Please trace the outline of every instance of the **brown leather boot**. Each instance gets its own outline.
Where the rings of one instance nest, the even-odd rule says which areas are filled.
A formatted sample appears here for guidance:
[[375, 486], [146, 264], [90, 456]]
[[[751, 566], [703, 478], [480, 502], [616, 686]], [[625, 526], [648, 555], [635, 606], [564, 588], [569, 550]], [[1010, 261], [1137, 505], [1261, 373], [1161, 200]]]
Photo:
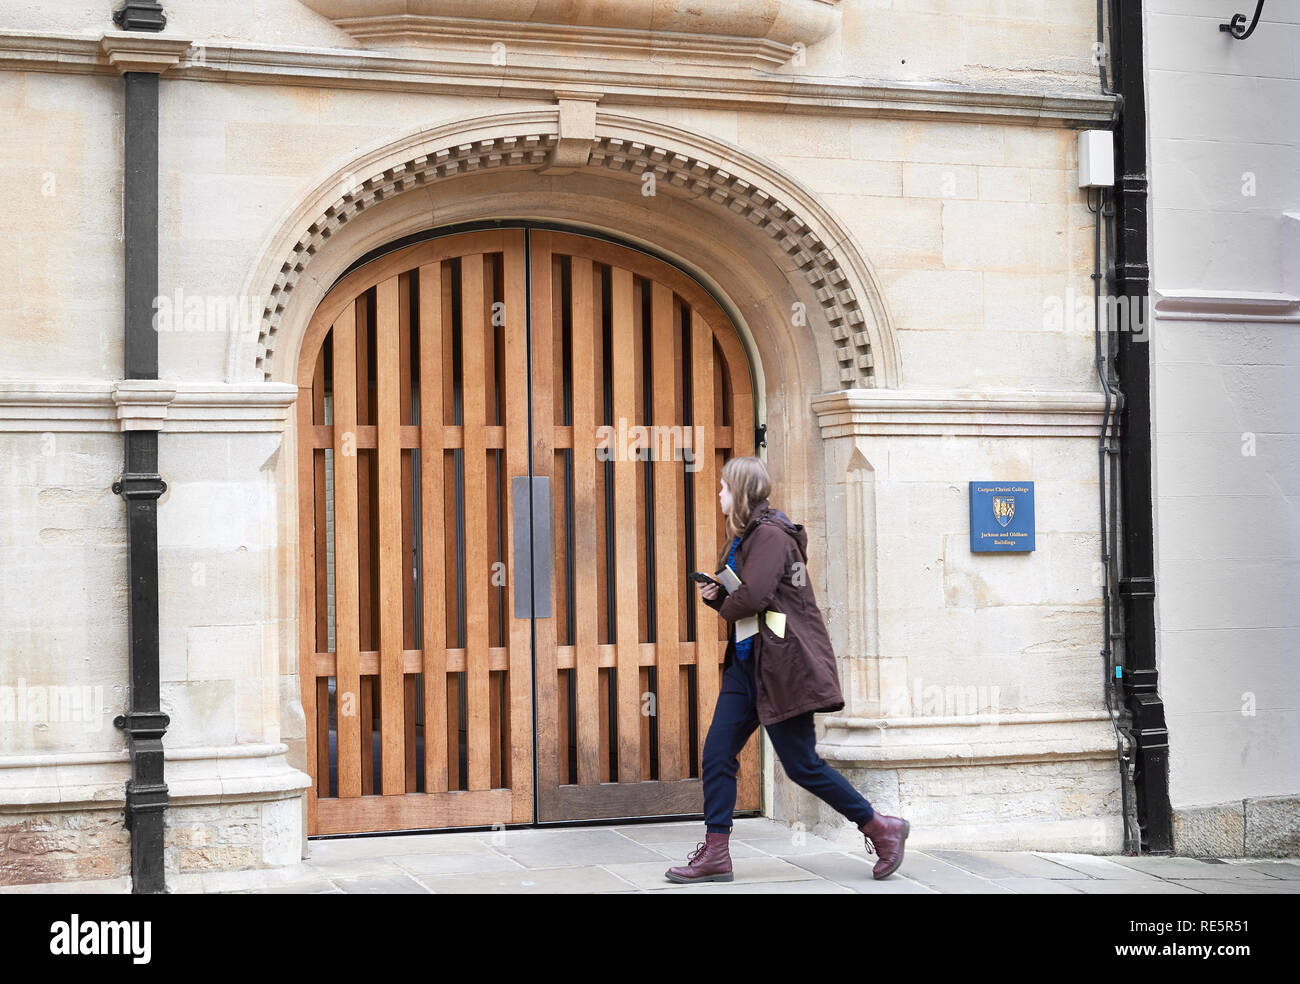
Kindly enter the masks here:
[[676, 883], [685, 883], [714, 881], [729, 882], [734, 879], [729, 850], [729, 833], [706, 833], [706, 842], [698, 844], [696, 849], [689, 854], [687, 866], [671, 867], [666, 873], [668, 879]]
[[904, 843], [910, 831], [910, 825], [905, 819], [883, 815], [875, 811], [871, 820], [859, 828], [870, 843], [878, 859], [873, 869], [873, 878], [877, 880], [885, 878], [894, 873], [901, 864], [904, 852]]

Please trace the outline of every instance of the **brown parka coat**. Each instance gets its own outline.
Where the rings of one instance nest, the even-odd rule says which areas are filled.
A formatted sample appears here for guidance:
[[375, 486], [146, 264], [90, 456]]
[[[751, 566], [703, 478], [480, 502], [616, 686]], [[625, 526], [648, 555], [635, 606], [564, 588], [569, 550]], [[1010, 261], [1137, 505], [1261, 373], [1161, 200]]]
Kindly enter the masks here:
[[[735, 593], [704, 601], [730, 623], [724, 669], [735, 659], [735, 621], [758, 613], [760, 626], [751, 651], [757, 684], [757, 711], [760, 723], [767, 726], [807, 712], [835, 712], [844, 707], [833, 650], [807, 571], [807, 532], [764, 499], [756, 503], [738, 544], [733, 567], [742, 583]], [[766, 623], [762, 613], [768, 609], [786, 614], [785, 637], [778, 637]]]

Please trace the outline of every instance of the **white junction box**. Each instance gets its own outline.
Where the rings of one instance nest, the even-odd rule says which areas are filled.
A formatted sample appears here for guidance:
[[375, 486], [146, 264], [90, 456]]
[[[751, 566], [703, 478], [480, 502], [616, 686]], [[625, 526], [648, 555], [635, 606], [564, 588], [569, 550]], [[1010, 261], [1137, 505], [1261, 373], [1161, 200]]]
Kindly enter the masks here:
[[1114, 151], [1112, 130], [1085, 130], [1078, 133], [1078, 175], [1079, 187], [1114, 187]]

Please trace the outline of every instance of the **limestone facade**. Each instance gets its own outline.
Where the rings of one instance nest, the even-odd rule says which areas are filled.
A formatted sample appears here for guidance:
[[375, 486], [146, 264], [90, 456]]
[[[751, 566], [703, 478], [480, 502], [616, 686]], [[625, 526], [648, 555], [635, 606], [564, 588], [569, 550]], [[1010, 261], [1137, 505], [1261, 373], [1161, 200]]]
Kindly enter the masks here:
[[[770, 22], [737, 21], [724, 4], [629, 4], [676, 14], [627, 27], [636, 44], [616, 45], [586, 4], [397, 4], [267, 0], [252, 6], [170, 2], [162, 35], [122, 34], [98, 3], [25, 0], [0, 12], [0, 101], [8, 126], [0, 163], [13, 194], [0, 291], [0, 450], [6, 494], [0, 513], [0, 684], [15, 713], [0, 718], [0, 883], [123, 877], [130, 865], [120, 820], [128, 768], [123, 735], [111, 724], [126, 698], [125, 538], [121, 504], [109, 489], [120, 472], [122, 428], [158, 428], [166, 492], [158, 503], [163, 703], [167, 714], [168, 872], [283, 865], [307, 849], [302, 816], [306, 757], [297, 661], [298, 533], [293, 404], [299, 344], [316, 305], [340, 273], [368, 251], [413, 233], [484, 219], [548, 220], [654, 247], [712, 288], [746, 338], [779, 506], [810, 529], [810, 569], [840, 660], [846, 710], [819, 720], [820, 754], [860, 783], [878, 808], [910, 817], [915, 845], [1115, 852], [1122, 843], [1116, 734], [1104, 706], [1096, 438], [1104, 407], [1093, 359], [1093, 216], [1077, 183], [1076, 130], [1109, 127], [1112, 101], [1096, 85], [1095, 4], [920, 0], [901, 9], [869, 0], [790, 0]], [[152, 60], [167, 67], [161, 79], [160, 276], [160, 376], [156, 383], [122, 383], [122, 71]], [[1036, 481], [1037, 549], [1028, 554], [974, 555], [967, 544], [967, 482], [999, 478]], [[860, 837], [764, 757], [764, 812], [826, 836]], [[481, 20], [496, 9], [541, 12], [494, 42]], [[411, 31], [351, 16], [350, 7], [382, 7], [386, 16], [419, 15]], [[19, 688], [41, 690], [46, 709], [20, 714]], [[89, 693], [69, 719], [48, 708]], [[686, 7], [718, 11], [688, 24]]]

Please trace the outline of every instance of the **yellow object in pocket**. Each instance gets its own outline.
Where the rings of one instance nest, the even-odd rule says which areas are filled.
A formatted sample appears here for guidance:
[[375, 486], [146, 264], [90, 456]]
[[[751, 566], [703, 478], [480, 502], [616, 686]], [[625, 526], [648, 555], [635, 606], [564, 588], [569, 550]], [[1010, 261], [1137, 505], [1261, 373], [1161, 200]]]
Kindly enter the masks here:
[[769, 628], [777, 637], [784, 638], [785, 632], [786, 614], [769, 610], [765, 612], [765, 621]]

